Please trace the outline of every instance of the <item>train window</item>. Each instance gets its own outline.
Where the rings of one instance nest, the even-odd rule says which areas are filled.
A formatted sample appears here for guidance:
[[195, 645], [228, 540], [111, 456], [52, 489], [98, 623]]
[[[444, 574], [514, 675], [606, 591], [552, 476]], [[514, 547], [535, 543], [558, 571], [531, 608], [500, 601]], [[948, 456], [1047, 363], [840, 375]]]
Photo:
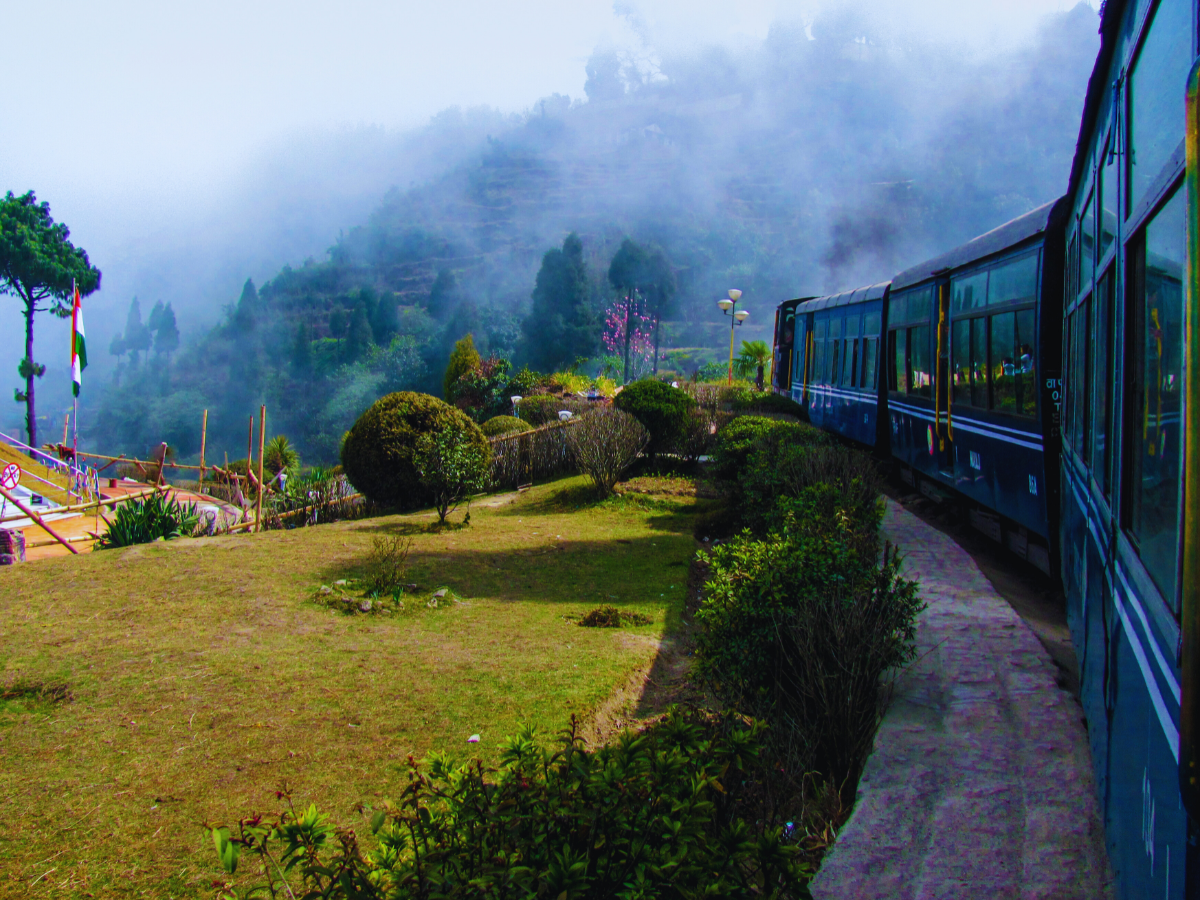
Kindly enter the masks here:
[[907, 393], [906, 345], [906, 331], [901, 329], [895, 329], [888, 332], [888, 354], [887, 369], [889, 390], [903, 393]]
[[846, 339], [843, 343], [843, 370], [841, 383], [854, 388], [856, 382], [855, 375], [857, 371], [858, 357], [858, 338], [861, 322], [861, 314], [856, 312], [847, 316], [845, 320], [845, 331]]
[[1063, 379], [1061, 427], [1063, 448], [1073, 448], [1072, 437], [1075, 431], [1072, 425], [1072, 417], [1075, 413], [1075, 398], [1073, 394], [1075, 386], [1075, 374], [1071, 366], [1075, 356], [1075, 313], [1067, 313], [1067, 321], [1063, 323], [1062, 366]]
[[828, 318], [819, 318], [815, 323], [813, 352], [814, 357], [809, 369], [812, 381], [819, 384], [824, 382], [827, 348]]
[[1184, 87], [1192, 61], [1192, 0], [1161, 0], [1147, 30], [1129, 79], [1129, 182], [1127, 215], [1142, 198], [1184, 137]]
[[1103, 262], [1105, 256], [1115, 239], [1117, 224], [1117, 197], [1118, 183], [1116, 165], [1116, 156], [1114, 144], [1115, 136], [1110, 136], [1103, 153], [1097, 183], [1099, 226], [1099, 245], [1097, 257], [1098, 262]]
[[952, 279], [951, 283], [952, 299], [952, 311], [959, 312], [983, 307], [987, 304], [988, 272], [985, 271]]
[[1037, 382], [1036, 365], [1035, 315], [1033, 309], [1018, 310], [1015, 315], [1016, 327], [1014, 338], [1014, 379], [1016, 410], [1018, 415], [1032, 417], [1036, 415]]
[[1086, 297], [1072, 315], [1073, 324], [1072, 328], [1073, 344], [1071, 352], [1072, 434], [1072, 448], [1077, 456], [1086, 464], [1088, 460], [1088, 444], [1087, 437], [1089, 430], [1088, 364], [1090, 343], [1088, 331], [1088, 311], [1091, 299]]
[[932, 384], [930, 352], [930, 329], [928, 325], [908, 328], [909, 357], [908, 378], [910, 394], [928, 399], [932, 398]]
[[881, 325], [881, 312], [879, 309], [865, 313], [864, 320], [863, 334], [869, 336], [879, 336]]
[[861, 386], [867, 389], [876, 389], [876, 372], [877, 350], [879, 341], [877, 337], [863, 339], [863, 357]]
[[1181, 439], [1180, 433], [1182, 372], [1183, 280], [1186, 252], [1184, 191], [1179, 190], [1146, 227], [1140, 251], [1135, 257], [1135, 288], [1133, 292], [1129, 391], [1126, 404], [1131, 450], [1127, 484], [1128, 498], [1128, 527], [1146, 569], [1169, 603], [1174, 603], [1176, 588]]
[[1010, 261], [994, 268], [989, 274], [987, 305], [1024, 301], [1033, 302], [1036, 297], [1038, 270], [1038, 253], [1033, 253]]
[[984, 317], [971, 320], [971, 355], [972, 361], [971, 384], [972, 405], [986, 409], [989, 405], [989, 393], [987, 355], [987, 321]]
[[1066, 272], [1066, 302], [1071, 302], [1077, 297], [1079, 290], [1077, 278], [1078, 270], [1078, 232], [1073, 228], [1068, 242]]
[[971, 320], [964, 319], [952, 322], [951, 347], [951, 383], [953, 403], [971, 405], [971, 389], [970, 336]]
[[1077, 278], [1077, 284], [1081, 290], [1085, 290], [1090, 283], [1093, 273], [1095, 242], [1095, 218], [1093, 208], [1093, 194], [1089, 192], [1088, 197], [1080, 216], [1080, 243], [1079, 262], [1080, 268]]
[[1015, 313], [1004, 313], [991, 317], [990, 365], [994, 395], [994, 408], [999, 411], [1010, 413], [1017, 413], [1016, 384], [1016, 376], [1017, 364], [1014, 356], [1015, 336]]
[[1112, 334], [1113, 270], [1111, 266], [1097, 283], [1093, 306], [1094, 325], [1092, 342], [1094, 346], [1092, 382], [1094, 392], [1093, 405], [1093, 429], [1091, 458], [1093, 462], [1093, 473], [1104, 494], [1110, 497], [1111, 489], [1108, 449], [1110, 445], [1109, 436], [1112, 432], [1110, 392], [1112, 388], [1113, 362]]

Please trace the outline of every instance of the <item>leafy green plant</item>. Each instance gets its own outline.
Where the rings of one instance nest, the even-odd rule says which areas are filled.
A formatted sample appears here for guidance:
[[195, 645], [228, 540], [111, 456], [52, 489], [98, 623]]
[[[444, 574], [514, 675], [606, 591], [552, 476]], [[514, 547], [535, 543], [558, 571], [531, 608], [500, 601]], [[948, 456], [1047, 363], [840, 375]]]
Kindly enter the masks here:
[[751, 392], [735, 399], [731, 405], [735, 410], [762, 413], [786, 414], [801, 418], [804, 413], [804, 408], [793, 400], [781, 394], [762, 392]]
[[532, 430], [533, 426], [527, 422], [512, 416], [499, 415], [485, 421], [480, 427], [484, 435], [488, 437], [494, 437]]
[[804, 898], [811, 872], [782, 826], [761, 816], [756, 793], [769, 775], [759, 757], [765, 730], [760, 724], [673, 711], [642, 735], [626, 731], [615, 743], [592, 752], [585, 749], [574, 719], [553, 748], [543, 747], [531, 728], [504, 742], [498, 769], [486, 768], [479, 760], [455, 767], [444, 754], [432, 754], [424, 768], [409, 758], [408, 781], [398, 800], [372, 812], [370, 847], [350, 829], [336, 829], [314, 805], [298, 812], [286, 788], [277, 794], [288, 806], [273, 819], [256, 816], [210, 831], [220, 865], [232, 876], [244, 855], [253, 858], [265, 882], [240, 890], [227, 883], [223, 898], [292, 897], [368, 900], [388, 898], [574, 898], [578, 900], [715, 897], [738, 898]]
[[642, 380], [626, 386], [613, 400], [615, 407], [634, 416], [646, 428], [650, 437], [646, 450], [652, 459], [657, 453], [669, 451], [678, 439], [686, 423], [688, 414], [696, 407], [695, 401], [684, 391], [654, 380]]
[[712, 449], [711, 456], [715, 476], [722, 479], [734, 479], [745, 468], [751, 452], [770, 435], [779, 440], [808, 445], [827, 443], [829, 439], [820, 431], [810, 426], [784, 422], [759, 416], [738, 416], [718, 430]]
[[176, 499], [161, 493], [156, 493], [144, 498], [137, 498], [116, 506], [113, 520], [94, 545], [97, 550], [148, 543], [161, 539], [168, 540], [193, 535], [200, 519], [195, 504], [182, 504]]
[[744, 341], [741, 346], [739, 355], [735, 358], [734, 363], [735, 374], [743, 378], [754, 376], [757, 389], [762, 390], [765, 367], [771, 362], [771, 349], [765, 341], [760, 340]]
[[265, 444], [263, 461], [265, 469], [273, 475], [277, 475], [281, 470], [286, 470], [290, 473], [295, 472], [300, 466], [300, 455], [285, 435], [278, 435]]
[[710, 569], [704, 599], [697, 614], [696, 674], [715, 694], [734, 707], [770, 720], [792, 741], [798, 765], [818, 771], [840, 784], [852, 783], [865, 759], [887, 695], [886, 674], [914, 659], [915, 620], [922, 607], [915, 583], [901, 577], [899, 554], [888, 548], [876, 553], [878, 519], [865, 535], [848, 510], [826, 505], [832, 486], [817, 485], [786, 515], [778, 530], [760, 539], [747, 532], [699, 556]]
[[398, 392], [382, 397], [363, 413], [347, 434], [342, 445], [341, 457], [345, 474], [353, 486], [371, 500], [385, 506], [415, 507], [433, 499], [430, 490], [423, 483], [413, 461], [421, 435], [436, 433], [450, 428], [469, 437], [471, 443], [486, 448], [486, 440], [475, 424], [464, 413], [429, 395], [412, 392]]
[[576, 415], [587, 411], [597, 404], [576, 397], [562, 397], [546, 394], [524, 396], [518, 404], [519, 417], [535, 427], [559, 421], [559, 413], [564, 410]]
[[584, 414], [578, 422], [565, 430], [567, 446], [579, 470], [590, 478], [598, 494], [608, 496], [623, 472], [632, 464], [649, 440], [648, 432], [636, 418], [614, 407], [601, 407]]
[[382, 594], [393, 594], [406, 582], [407, 562], [413, 543], [411, 538], [398, 535], [377, 535], [372, 538], [372, 548], [367, 556], [365, 582], [369, 590]]
[[[472, 494], [482, 491], [488, 486], [492, 459], [491, 448], [477, 426], [464, 417], [464, 421], [449, 420], [440, 430], [423, 434], [418, 437], [412, 459], [421, 484], [432, 497], [439, 517], [439, 524], [444, 524], [449, 513]], [[469, 499], [468, 510], [464, 523], [469, 521]]]

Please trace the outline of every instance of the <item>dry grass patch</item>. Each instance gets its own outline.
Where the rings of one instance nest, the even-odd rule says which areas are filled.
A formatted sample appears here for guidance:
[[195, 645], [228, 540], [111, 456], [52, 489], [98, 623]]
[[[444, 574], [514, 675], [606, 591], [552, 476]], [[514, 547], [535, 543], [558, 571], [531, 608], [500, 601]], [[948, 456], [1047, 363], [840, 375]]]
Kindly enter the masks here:
[[[584, 502], [576, 478], [472, 506], [471, 528], [431, 534], [428, 516], [395, 516], [290, 531], [168, 542], [0, 569], [0, 685], [60, 686], [64, 694], [0, 699], [0, 896], [207, 896], [218, 871], [202, 821], [233, 821], [249, 809], [270, 809], [278, 783], [290, 782], [301, 802], [319, 796], [322, 807], [347, 822], [355, 806], [388, 789], [408, 758], [439, 748], [494, 761], [498, 741], [525, 721], [554, 734], [572, 712], [587, 714], [655, 656], [665, 629], [674, 628], [684, 601], [693, 500]], [[316, 588], [342, 578], [363, 578], [376, 536], [411, 538], [407, 577], [425, 597], [444, 585], [458, 601], [431, 608], [419, 602], [398, 616], [347, 616], [316, 603]], [[615, 630], [577, 628], [569, 623], [600, 603], [649, 617], [652, 624]], [[483, 735], [480, 745], [464, 743], [474, 732]]]

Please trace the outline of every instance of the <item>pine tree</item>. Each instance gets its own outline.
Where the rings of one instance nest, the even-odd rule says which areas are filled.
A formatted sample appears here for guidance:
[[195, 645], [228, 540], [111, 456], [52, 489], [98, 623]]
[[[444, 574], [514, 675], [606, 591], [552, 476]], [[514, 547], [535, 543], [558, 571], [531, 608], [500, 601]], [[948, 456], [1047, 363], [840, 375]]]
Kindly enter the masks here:
[[456, 342], [450, 356], [443, 380], [443, 397], [449, 400], [453, 384], [463, 375], [480, 367], [482, 360], [475, 346], [472, 334], [468, 333]]
[[252, 279], [247, 278], [234, 311], [233, 322], [238, 330], [244, 332], [251, 331], [254, 327], [257, 315], [258, 294]]
[[136, 365], [140, 360], [138, 353], [149, 351], [152, 344], [152, 331], [142, 322], [139, 299], [135, 296], [132, 300], [128, 311], [126, 324], [122, 339], [122, 343], [125, 352], [129, 353], [131, 362]]
[[535, 283], [530, 314], [522, 324], [524, 356], [534, 368], [552, 371], [565, 367], [578, 358], [591, 356], [598, 346], [601, 324], [591, 301], [582, 241], [572, 232], [564, 241], [561, 249], [552, 249], [545, 254]]
[[372, 331], [365, 306], [361, 303], [355, 307], [350, 319], [347, 343], [348, 358], [352, 362], [358, 360], [365, 354], [373, 339]]

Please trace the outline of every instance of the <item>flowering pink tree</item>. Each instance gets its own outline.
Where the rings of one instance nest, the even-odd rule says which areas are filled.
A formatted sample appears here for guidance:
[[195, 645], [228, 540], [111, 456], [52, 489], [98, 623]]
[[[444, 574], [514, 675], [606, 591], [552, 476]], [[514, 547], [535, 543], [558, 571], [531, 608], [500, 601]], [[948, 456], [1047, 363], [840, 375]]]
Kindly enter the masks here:
[[618, 296], [611, 306], [606, 310], [604, 323], [603, 342], [607, 350], [614, 355], [622, 355], [624, 363], [624, 382], [629, 382], [632, 366], [634, 377], [651, 361], [654, 352], [653, 339], [654, 325], [652, 316], [646, 311], [644, 302], [639, 292], [634, 291], [624, 296]]

